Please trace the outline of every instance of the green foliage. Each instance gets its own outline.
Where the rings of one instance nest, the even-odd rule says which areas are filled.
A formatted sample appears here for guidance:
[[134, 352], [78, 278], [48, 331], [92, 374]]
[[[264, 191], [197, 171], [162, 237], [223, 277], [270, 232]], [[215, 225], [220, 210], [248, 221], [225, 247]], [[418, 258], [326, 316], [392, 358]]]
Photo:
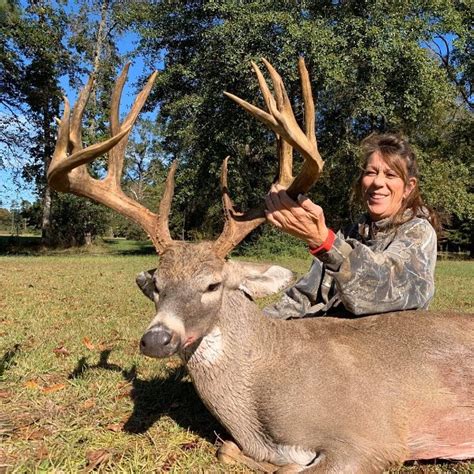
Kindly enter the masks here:
[[[50, 245], [54, 246], [65, 247], [83, 245], [87, 243], [88, 239], [93, 240], [98, 236], [106, 234], [110, 227], [109, 220], [110, 212], [105, 208], [86, 199], [66, 194], [59, 194], [54, 196], [52, 208], [52, 214], [51, 231], [52, 237]], [[22, 220], [26, 219], [27, 228], [41, 230], [42, 218], [42, 205], [38, 201], [32, 204], [24, 201], [18, 213]]]
[[[55, 196], [53, 203], [51, 229], [52, 240], [49, 245], [65, 247], [85, 244], [89, 238], [92, 240], [99, 235], [104, 235], [109, 228], [108, 219], [109, 213], [104, 207], [91, 202], [91, 201], [71, 195], [61, 194]], [[42, 213], [42, 207], [40, 201], [30, 205], [24, 206], [20, 214], [22, 218], [27, 220], [28, 227], [37, 229], [41, 229]]]
[[27, 202], [29, 201], [24, 201], [21, 207], [21, 214], [22, 218], [26, 219], [28, 227], [37, 230], [41, 231], [42, 209], [42, 204], [38, 201], [31, 203]]
[[[84, 206], [65, 206], [61, 199], [51, 208], [50, 191], [46, 184], [46, 172], [55, 147], [56, 133], [54, 117], [59, 117], [63, 94], [59, 85], [60, 78], [67, 76], [74, 87], [79, 87], [80, 76], [92, 64], [98, 87], [93, 92], [84, 120], [85, 124], [83, 136], [85, 144], [94, 143], [101, 140], [107, 132], [104, 127], [110, 102], [111, 89], [115, 78], [115, 70], [119, 61], [114, 40], [116, 32], [121, 30], [119, 26], [110, 16], [107, 10], [116, 6], [119, 2], [107, 0], [82, 4], [78, 11], [67, 15], [65, 3], [50, 0], [24, 2], [23, 9], [18, 6], [2, 9], [2, 21], [0, 33], [0, 59], [6, 59], [5, 67], [1, 69], [0, 80], [8, 86], [0, 95], [1, 104], [8, 106], [7, 114], [0, 113], [0, 137], [6, 142], [0, 145], [0, 150], [10, 152], [23, 145], [22, 155], [28, 155], [26, 162], [22, 164], [23, 177], [34, 184], [41, 199], [42, 213], [41, 226], [45, 245], [60, 240], [63, 244], [83, 241], [84, 226], [89, 228], [93, 220], [97, 221], [97, 229], [102, 228], [103, 210], [98, 211], [95, 217], [90, 213], [100, 208], [89, 205], [87, 224], [82, 221]], [[56, 230], [53, 235], [49, 222], [81, 222], [76, 235], [69, 228], [63, 235]], [[21, 112], [27, 117], [29, 138], [12, 140], [22, 129], [21, 122], [11, 120]], [[77, 212], [79, 215], [51, 215], [51, 212]], [[93, 172], [100, 174], [102, 170], [100, 164], [94, 166]]]
[[262, 259], [266, 259], [270, 261], [274, 259], [276, 255], [284, 257], [288, 257], [304, 259], [310, 261], [311, 257], [308, 252], [307, 247], [303, 242], [270, 226], [265, 226], [263, 230], [259, 236], [245, 243], [238, 248], [238, 255], [246, 257], [257, 257]]
[[[342, 2], [271, 2], [267, 0], [242, 1], [125, 2], [121, 0], [101, 0], [79, 3], [78, 8], [68, 9], [62, 1], [48, 0], [20, 2], [10, 0], [0, 3], [0, 107], [0, 163], [17, 154], [17, 147], [27, 148], [30, 159], [23, 173], [35, 183], [40, 196], [45, 189], [45, 171], [56, 139], [53, 117], [59, 115], [61, 96], [59, 77], [68, 77], [71, 85], [77, 89], [87, 69], [95, 72], [97, 85], [85, 115], [84, 144], [99, 142], [108, 134], [106, 129], [111, 90], [117, 67], [125, 59], [117, 53], [117, 38], [133, 30], [140, 40], [136, 55], [145, 59], [149, 72], [163, 64], [147, 110], [159, 105], [161, 114], [158, 125], [143, 122], [132, 137], [123, 185], [128, 193], [154, 211], [162, 191], [161, 181], [172, 156], [180, 159], [176, 192], [170, 224], [173, 237], [210, 238], [221, 230], [223, 217], [220, 207], [219, 176], [222, 159], [230, 154], [229, 183], [237, 208], [245, 209], [260, 203], [276, 173], [274, 135], [221, 94], [225, 89], [260, 105], [258, 86], [249, 63], [266, 56], [282, 74], [299, 121], [303, 114], [296, 63], [299, 55], [305, 56], [317, 102], [319, 147], [326, 162], [323, 178], [309, 195], [324, 208], [329, 225], [338, 228], [350, 217], [349, 197], [352, 183], [358, 171], [358, 142], [372, 131], [400, 130], [408, 135], [419, 151], [423, 171], [422, 188], [429, 203], [437, 207], [467, 239], [465, 222], [472, 222], [472, 192], [470, 175], [472, 163], [472, 51], [473, 45], [472, 10], [469, 2], [433, 0]], [[144, 238], [139, 228], [117, 217], [113, 224], [117, 234]], [[91, 167], [96, 176], [104, 175], [105, 160], [100, 160]], [[28, 129], [20, 120], [26, 115], [35, 133], [27, 138]]]
[[52, 227], [53, 243], [57, 245], [64, 246], [85, 245], [89, 236], [93, 239], [99, 235], [104, 235], [108, 228], [108, 211], [102, 206], [94, 203], [86, 199], [66, 194], [61, 194], [56, 196], [53, 202], [53, 214]]
[[[305, 55], [318, 105], [318, 132], [320, 149], [326, 161], [325, 173], [321, 182], [311, 194], [324, 207], [331, 225], [338, 226], [349, 217], [348, 198], [357, 167], [357, 146], [361, 138], [373, 131], [399, 130], [410, 136], [422, 153], [433, 151], [426, 141], [426, 135], [432, 134], [432, 125], [460, 110], [461, 90], [467, 90], [469, 61], [467, 53], [472, 42], [468, 26], [469, 10], [466, 2], [413, 1], [403, 2], [376, 1], [362, 2], [272, 2], [262, 0], [249, 2], [232, 1], [135, 3], [125, 14], [140, 36], [140, 52], [152, 64], [163, 61], [164, 65], [152, 100], [160, 104], [164, 150], [180, 158], [186, 179], [177, 190], [180, 211], [186, 215], [185, 233], [197, 227], [207, 235], [215, 233], [221, 225], [217, 210], [219, 167], [224, 157], [231, 154], [229, 186], [238, 206], [246, 207], [259, 203], [275, 173], [274, 137], [221, 94], [225, 89], [256, 103], [257, 83], [248, 63], [263, 56], [271, 61], [284, 78], [298, 118], [302, 115], [296, 64], [298, 55]], [[453, 163], [459, 164], [462, 177], [451, 181], [453, 194], [467, 196], [464, 158], [442, 154], [444, 169], [453, 169]], [[434, 188], [446, 178], [443, 167], [432, 166], [427, 172], [426, 197], [435, 197]], [[466, 199], [456, 203], [446, 198], [442, 209], [449, 214], [466, 214]], [[439, 57], [427, 47], [443, 43], [448, 34], [454, 39], [445, 57]], [[457, 141], [447, 136], [435, 147], [453, 148]]]

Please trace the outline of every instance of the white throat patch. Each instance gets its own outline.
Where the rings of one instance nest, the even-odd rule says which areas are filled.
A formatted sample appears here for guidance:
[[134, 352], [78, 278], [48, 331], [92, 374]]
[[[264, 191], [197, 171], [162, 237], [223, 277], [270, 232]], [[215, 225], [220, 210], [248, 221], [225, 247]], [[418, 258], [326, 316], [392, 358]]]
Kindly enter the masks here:
[[211, 366], [218, 362], [223, 353], [223, 347], [222, 334], [220, 328], [216, 326], [210, 333], [203, 338], [189, 360], [187, 364], [199, 364], [207, 366]]

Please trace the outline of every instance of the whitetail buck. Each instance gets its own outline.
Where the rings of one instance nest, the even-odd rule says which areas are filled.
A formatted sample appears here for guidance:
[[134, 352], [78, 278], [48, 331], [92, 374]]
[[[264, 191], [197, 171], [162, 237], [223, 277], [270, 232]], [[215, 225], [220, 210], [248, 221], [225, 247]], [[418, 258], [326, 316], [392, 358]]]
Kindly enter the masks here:
[[[92, 84], [89, 80], [73, 112], [71, 124], [68, 102], [60, 126], [57, 146], [48, 174], [49, 183], [55, 189], [87, 197], [104, 204], [134, 220], [146, 230], [160, 255], [159, 269], [152, 273], [142, 273], [137, 279], [138, 284], [156, 304], [156, 314], [141, 340], [141, 353], [151, 357], [169, 357], [177, 352], [186, 363], [196, 389], [205, 404], [227, 429], [242, 450], [231, 443], [225, 443], [220, 458], [235, 458], [262, 470], [363, 473], [377, 472], [407, 460], [442, 458], [459, 460], [474, 457], [474, 391], [473, 316], [451, 312], [406, 312], [378, 315], [352, 320], [326, 317], [288, 321], [274, 320], [264, 317], [245, 288], [260, 281], [259, 272], [267, 279], [262, 284], [278, 289], [281, 276], [278, 269], [235, 264], [225, 257], [249, 232], [264, 221], [263, 207], [241, 215], [234, 209], [227, 190], [227, 159], [224, 163], [221, 177], [226, 220], [223, 232], [215, 242], [190, 243], [172, 240], [168, 227], [168, 216], [173, 190], [175, 163], [170, 169], [164, 195], [156, 215], [121, 192], [120, 181], [127, 136], [152, 86], [155, 75], [151, 77], [124, 122], [119, 123], [119, 101], [126, 75], [126, 69], [117, 81], [111, 108], [111, 137], [107, 142], [81, 149], [81, 118]], [[320, 174], [323, 163], [317, 149], [313, 103], [307, 71], [302, 60], [299, 64], [304, 99], [305, 133], [297, 124], [280, 76], [265, 62], [273, 83], [274, 97], [258, 68], [254, 64], [268, 113], [227, 94], [276, 133], [280, 160], [279, 182], [287, 187], [291, 197], [307, 191]], [[85, 165], [104, 152], [109, 152], [108, 174], [99, 182], [89, 175]], [[306, 160], [296, 179], [291, 177], [292, 148], [296, 148]]]

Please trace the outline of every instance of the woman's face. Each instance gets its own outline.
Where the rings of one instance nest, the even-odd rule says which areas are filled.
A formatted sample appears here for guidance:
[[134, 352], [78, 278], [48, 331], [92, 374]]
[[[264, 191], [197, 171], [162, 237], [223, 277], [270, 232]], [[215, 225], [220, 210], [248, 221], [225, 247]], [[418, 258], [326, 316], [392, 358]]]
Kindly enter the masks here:
[[402, 204], [403, 199], [407, 197], [416, 185], [416, 178], [410, 178], [406, 186], [403, 180], [384, 160], [379, 152], [374, 152], [368, 160], [362, 179], [362, 194], [369, 213], [372, 220], [375, 221], [394, 216], [399, 210]]

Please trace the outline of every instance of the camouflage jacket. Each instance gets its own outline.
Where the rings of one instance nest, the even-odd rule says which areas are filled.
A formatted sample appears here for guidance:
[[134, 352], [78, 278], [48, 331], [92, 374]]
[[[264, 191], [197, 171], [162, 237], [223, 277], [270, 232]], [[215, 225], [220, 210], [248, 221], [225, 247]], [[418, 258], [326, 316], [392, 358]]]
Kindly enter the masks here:
[[350, 317], [401, 310], [427, 308], [434, 294], [434, 273], [437, 251], [437, 240], [435, 231], [425, 216], [415, 217], [394, 228], [389, 219], [373, 222], [365, 214], [360, 220], [337, 234], [336, 239], [331, 250], [315, 258], [308, 273], [304, 276], [292, 287], [287, 290], [279, 302], [264, 309], [264, 313], [271, 317], [285, 319], [298, 317], [326, 315]]

